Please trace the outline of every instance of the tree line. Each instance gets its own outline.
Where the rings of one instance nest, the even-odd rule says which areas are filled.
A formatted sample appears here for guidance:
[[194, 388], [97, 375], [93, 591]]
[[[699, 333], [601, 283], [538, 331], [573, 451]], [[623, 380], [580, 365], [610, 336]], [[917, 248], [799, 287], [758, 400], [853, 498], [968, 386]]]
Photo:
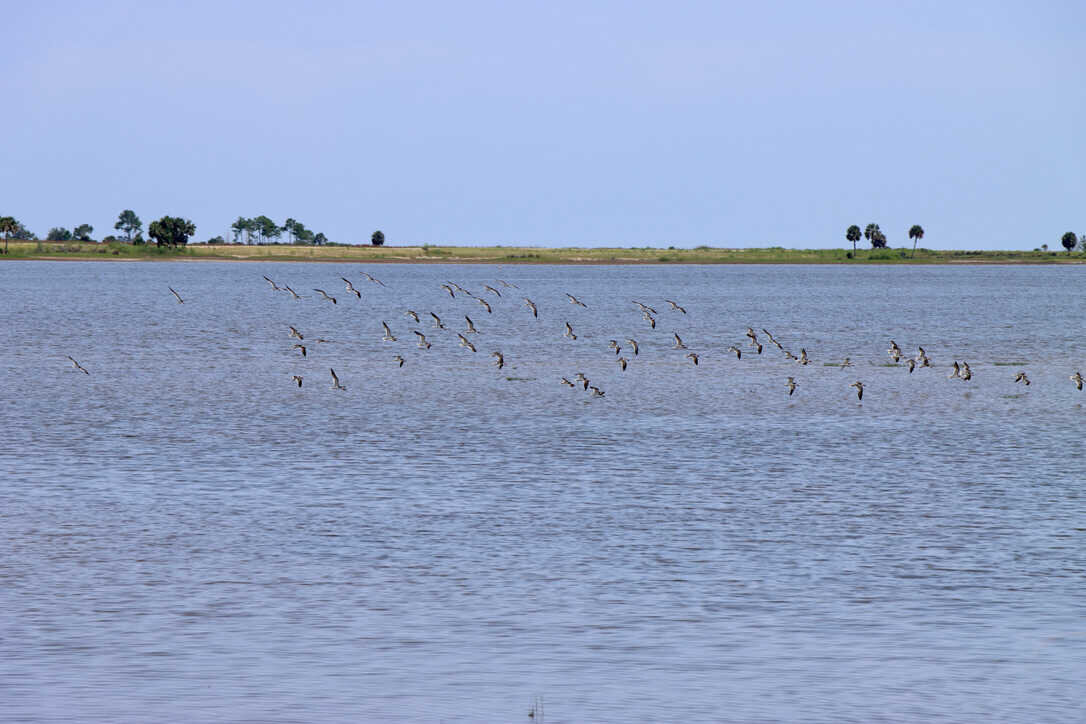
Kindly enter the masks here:
[[[877, 223], [868, 223], [862, 233], [858, 225], [851, 225], [846, 229], [845, 239], [853, 244], [853, 256], [856, 252], [856, 245], [862, 237], [869, 241], [872, 249], [887, 248], [887, 239]], [[1068, 254], [1077, 247], [1086, 254], [1086, 235], [1078, 237], [1071, 230], [1061, 235], [1061, 243], [1068, 253]], [[913, 241], [913, 256], [915, 257], [917, 242], [924, 238], [925, 232], [921, 225], [912, 225], [908, 231], [908, 238]], [[1047, 244], [1043, 244], [1037, 251], [1047, 251]]]
[[[307, 229], [302, 222], [289, 217], [281, 227], [267, 216], [262, 215], [252, 218], [239, 217], [231, 226], [233, 242], [251, 244], [277, 243], [285, 232], [291, 244], [302, 245], [322, 245], [330, 243], [325, 234]], [[195, 232], [195, 223], [180, 217], [163, 216], [147, 225], [147, 237], [159, 247], [175, 248], [186, 245]], [[122, 241], [136, 245], [149, 243], [143, 234], [143, 223], [132, 209], [124, 209], [119, 215], [113, 229], [120, 232], [119, 236], [109, 235], [101, 239], [103, 243]], [[49, 241], [70, 241], [93, 242], [94, 227], [89, 224], [81, 224], [71, 229], [60, 227], [52, 227], [44, 238]], [[40, 238], [11, 216], [0, 216], [0, 232], [4, 237], [6, 254], [8, 240], [34, 241]], [[385, 235], [379, 230], [371, 234], [371, 245], [378, 246], [384, 245]], [[220, 235], [207, 240], [207, 244], [223, 244], [227, 243]]]
[[239, 243], [243, 237], [245, 244], [258, 244], [277, 243], [284, 233], [288, 236], [289, 243], [297, 245], [322, 245], [327, 244], [328, 240], [324, 233], [311, 231], [303, 223], [292, 218], [287, 218], [281, 227], [265, 214], [251, 218], [240, 216], [231, 226], [234, 243]]
[[[856, 245], [861, 237], [869, 241], [872, 249], [888, 248], [887, 238], [878, 223], [868, 223], [862, 233], [858, 225], [851, 225], [847, 228], [845, 236], [846, 240], [853, 243], [853, 255], [857, 252]], [[914, 242], [913, 254], [915, 257], [916, 244], [924, 235], [924, 229], [919, 225], [913, 225], [908, 232], [908, 238]]]

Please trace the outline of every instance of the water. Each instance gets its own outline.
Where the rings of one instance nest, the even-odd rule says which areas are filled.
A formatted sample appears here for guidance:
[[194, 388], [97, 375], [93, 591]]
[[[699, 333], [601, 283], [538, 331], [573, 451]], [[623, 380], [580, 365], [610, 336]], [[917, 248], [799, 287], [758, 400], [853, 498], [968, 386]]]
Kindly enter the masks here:
[[[1079, 268], [623, 267], [366, 266], [387, 287], [367, 282], [356, 264], [22, 263], [0, 264], [6, 343], [1, 350], [0, 562], [0, 719], [20, 721], [524, 722], [533, 697], [543, 697], [547, 721], [1066, 721], [1086, 718], [1086, 580], [1083, 402], [1067, 375], [1086, 366], [1086, 345], [1076, 305], [1086, 288]], [[802, 368], [769, 345], [738, 360], [725, 349], [743, 343], [747, 326], [769, 329], [790, 351], [806, 348], [814, 363]], [[910, 356], [923, 344], [935, 368], [885, 367], [890, 338]], [[605, 392], [603, 399], [558, 384], [579, 371]], [[486, 296], [494, 310], [439, 289], [446, 279]], [[466, 313], [479, 329], [476, 355], [456, 344]], [[951, 361], [965, 359], [975, 374], [970, 383], [947, 378]], [[672, 346], [674, 331], [702, 358], [697, 368]], [[309, 297], [298, 302], [266, 285], [263, 274]], [[655, 333], [642, 318], [633, 298], [659, 310]], [[287, 324], [305, 333], [308, 357], [292, 349]], [[621, 373], [607, 340], [617, 339], [631, 365]], [[427, 333], [434, 347], [420, 351], [411, 328]], [[364, 297], [345, 294], [341, 275], [352, 280]], [[319, 301], [312, 288], [326, 289], [339, 303]], [[499, 372], [489, 354], [498, 349], [508, 364]], [[330, 389], [330, 366], [348, 390]], [[1020, 369], [1034, 382], [1027, 388], [1012, 381]], [[381, 341], [383, 319], [399, 341]], [[862, 405], [849, 383], [866, 383]], [[850, 356], [852, 369], [825, 366]], [[431, 329], [430, 310], [449, 328]], [[562, 337], [568, 320], [580, 339]], [[534, 320], [522, 296], [539, 304]]]

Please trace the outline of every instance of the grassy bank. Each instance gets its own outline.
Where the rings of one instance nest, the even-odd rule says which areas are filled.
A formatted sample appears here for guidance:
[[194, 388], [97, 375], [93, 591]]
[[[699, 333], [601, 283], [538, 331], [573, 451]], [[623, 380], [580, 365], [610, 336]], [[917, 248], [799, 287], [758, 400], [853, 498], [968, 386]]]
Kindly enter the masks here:
[[1041, 264], [1086, 263], [1085, 254], [1048, 251], [963, 251], [918, 249], [914, 257], [911, 250], [899, 249], [859, 250], [855, 259], [847, 249], [784, 249], [779, 247], [742, 249], [699, 247], [694, 249], [620, 248], [462, 247], [412, 246], [246, 246], [193, 244], [176, 250], [161, 250], [156, 247], [72, 242], [9, 242], [9, 254], [1, 259], [198, 260], [363, 262], [550, 264], [940, 264], [967, 263], [1018, 263]]

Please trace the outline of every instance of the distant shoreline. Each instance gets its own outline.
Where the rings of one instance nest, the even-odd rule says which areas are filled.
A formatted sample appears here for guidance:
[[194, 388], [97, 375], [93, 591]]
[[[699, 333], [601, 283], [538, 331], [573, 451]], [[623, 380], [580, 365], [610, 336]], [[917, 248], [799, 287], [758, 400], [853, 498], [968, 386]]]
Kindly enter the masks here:
[[0, 260], [145, 261], [230, 261], [354, 263], [489, 264], [643, 265], [648, 264], [806, 264], [885, 265], [1086, 264], [1086, 254], [1049, 251], [974, 251], [917, 249], [914, 257], [911, 249], [858, 249], [854, 259], [850, 249], [803, 249], [763, 248], [735, 249], [703, 247], [693, 249], [625, 248], [584, 248], [413, 246], [363, 246], [215, 245], [194, 244], [174, 250], [160, 250], [153, 246], [72, 242], [32, 242], [10, 241], [8, 255], [0, 255]]

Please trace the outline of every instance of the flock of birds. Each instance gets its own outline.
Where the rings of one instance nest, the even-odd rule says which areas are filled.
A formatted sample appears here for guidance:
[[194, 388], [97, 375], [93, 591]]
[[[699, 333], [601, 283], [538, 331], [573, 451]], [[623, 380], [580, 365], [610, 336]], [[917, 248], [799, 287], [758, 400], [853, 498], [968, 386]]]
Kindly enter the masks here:
[[[762, 337], [748, 326], [745, 343], [728, 346], [727, 351], [741, 361], [744, 353], [762, 355], [768, 344], [772, 345], [789, 360], [801, 366], [811, 365], [812, 361], [805, 347], [796, 356], [765, 328], [761, 329]], [[494, 304], [507, 299], [502, 290], [508, 294], [519, 287], [498, 278], [500, 289], [485, 283], [478, 294], [452, 281], [441, 284], [440, 289], [452, 299], [470, 300], [488, 314], [493, 314]], [[921, 345], [915, 355], [907, 357], [895, 341], [891, 339], [886, 353], [895, 365], [903, 365], [911, 375], [918, 368], [932, 368], [932, 359]], [[416, 328], [411, 330], [419, 349], [426, 351], [432, 348], [431, 336], [448, 332], [448, 327], [434, 311], [428, 311], [431, 328], [430, 336]], [[291, 349], [307, 359], [311, 345], [331, 341], [318, 337], [307, 339], [304, 333], [292, 325], [285, 325], [293, 342]], [[649, 334], [655, 335], [660, 314], [654, 306], [632, 299], [629, 304], [639, 312]], [[597, 385], [593, 385], [583, 372], [576, 372], [572, 380], [564, 376], [558, 381], [564, 386], [583, 389], [594, 397], [604, 397], [606, 393]], [[468, 314], [463, 314], [466, 326], [461, 332], [454, 332], [459, 346], [475, 353], [479, 350], [468, 335], [478, 336], [480, 332]], [[672, 331], [670, 347], [682, 353], [695, 367], [700, 364], [701, 354], [689, 350], [680, 335]], [[621, 371], [625, 372], [631, 363], [630, 357], [622, 355], [623, 348], [617, 339], [610, 339], [607, 346]], [[968, 382], [974, 377], [968, 362], [954, 360], [948, 378]], [[290, 287], [263, 276], [273, 292], [283, 292], [296, 301], [308, 298]], [[641, 346], [637, 339], [626, 336], [627, 354], [635, 358], [639, 356]], [[345, 285], [345, 293], [362, 300], [362, 293], [347, 277], [339, 277]], [[397, 342], [398, 338], [386, 319], [381, 322], [383, 332], [382, 341]], [[522, 296], [523, 304], [534, 320], [539, 318], [539, 307], [531, 298]], [[687, 309], [673, 299], [664, 299], [670, 313], [687, 314]], [[564, 323], [564, 337], [574, 341], [580, 338], [568, 318]], [[323, 289], [313, 288], [321, 300], [337, 305], [339, 299]], [[490, 353], [498, 370], [506, 366], [505, 356], [499, 349]], [[800, 385], [794, 376], [788, 376], [783, 386], [793, 396]], [[588, 305], [575, 295], [564, 293], [573, 308], [588, 309]], [[331, 389], [346, 391], [334, 369], [330, 367]], [[415, 310], [405, 309], [402, 314], [418, 326], [423, 318]], [[1025, 371], [1018, 371], [1013, 383], [1028, 386], [1032, 384]], [[862, 381], [856, 380], [849, 386], [855, 389], [858, 401], [862, 401], [865, 387]], [[1069, 377], [1079, 391], [1083, 390], [1084, 377], [1077, 371]], [[69, 355], [74, 370], [90, 375], [89, 371]], [[832, 365], [845, 369], [853, 366], [849, 356]], [[382, 281], [366, 272], [360, 274], [375, 285], [386, 286]], [[401, 353], [390, 358], [401, 369], [407, 361]], [[303, 387], [303, 375], [291, 374], [291, 383]], [[186, 302], [174, 288], [166, 287], [180, 305]]]

